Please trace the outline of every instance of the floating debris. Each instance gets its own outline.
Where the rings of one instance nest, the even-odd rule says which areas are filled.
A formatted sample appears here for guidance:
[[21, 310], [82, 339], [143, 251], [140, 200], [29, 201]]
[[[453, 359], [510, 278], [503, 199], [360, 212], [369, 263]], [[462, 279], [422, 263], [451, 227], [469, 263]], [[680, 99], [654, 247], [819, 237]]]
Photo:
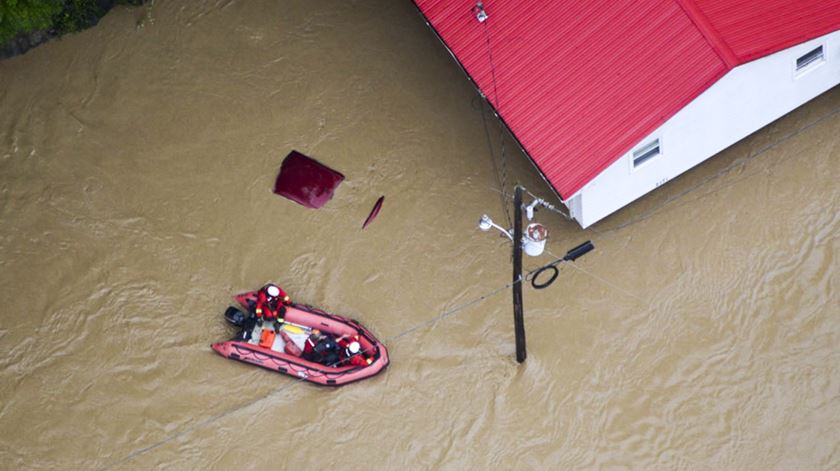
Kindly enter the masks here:
[[334, 191], [344, 179], [344, 175], [324, 165], [319, 162], [296, 151], [292, 151], [283, 161], [274, 186], [274, 193], [283, 196], [309, 208], [321, 208], [332, 198]]
[[382, 204], [384, 200], [384, 195], [379, 197], [363, 224], [362, 229], [366, 228], [377, 216], [381, 208]]

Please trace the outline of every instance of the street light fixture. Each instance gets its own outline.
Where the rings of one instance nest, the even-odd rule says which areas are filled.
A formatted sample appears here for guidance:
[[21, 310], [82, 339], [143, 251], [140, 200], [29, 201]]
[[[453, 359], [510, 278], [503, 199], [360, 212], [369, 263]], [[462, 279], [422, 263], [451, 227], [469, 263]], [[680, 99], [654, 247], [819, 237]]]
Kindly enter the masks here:
[[485, 232], [489, 231], [492, 228], [496, 228], [500, 232], [506, 236], [513, 242], [513, 236], [510, 230], [506, 230], [502, 227], [493, 222], [491, 218], [487, 214], [483, 214], [479, 222], [479, 229]]

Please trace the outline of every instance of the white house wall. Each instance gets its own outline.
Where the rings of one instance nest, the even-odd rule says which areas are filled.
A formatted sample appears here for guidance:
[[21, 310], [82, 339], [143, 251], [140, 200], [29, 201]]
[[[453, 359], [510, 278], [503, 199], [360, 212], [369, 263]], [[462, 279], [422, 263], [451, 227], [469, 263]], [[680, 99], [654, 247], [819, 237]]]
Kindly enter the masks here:
[[[566, 202], [574, 218], [585, 228], [721, 151], [840, 83], [840, 31], [827, 35], [745, 64], [732, 70], [654, 132], [638, 143], [636, 149], [658, 138], [662, 154], [633, 169], [633, 151], [629, 152], [611, 165]], [[825, 62], [796, 74], [796, 59], [823, 45]]]

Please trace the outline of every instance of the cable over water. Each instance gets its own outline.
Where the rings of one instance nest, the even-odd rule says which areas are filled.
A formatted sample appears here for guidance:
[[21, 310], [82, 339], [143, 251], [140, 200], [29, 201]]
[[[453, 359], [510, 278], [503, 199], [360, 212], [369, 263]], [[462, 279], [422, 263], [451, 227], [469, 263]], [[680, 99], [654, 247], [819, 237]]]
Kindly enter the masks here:
[[[265, 394], [259, 398], [243, 402], [222, 412], [197, 422], [155, 443], [137, 450], [116, 461], [97, 469], [104, 471], [111, 469], [118, 465], [123, 464], [154, 450], [196, 430], [210, 425], [226, 417], [272, 398], [297, 384], [303, 383], [304, 379], [297, 379]], [[515, 284], [530, 280], [533, 275], [543, 268], [555, 265], [563, 262], [562, 258], [546, 250], [546, 252], [559, 259], [529, 272], [524, 276], [520, 276], [518, 281], [505, 284], [470, 300], [442, 312], [436, 316], [418, 323], [392, 336], [385, 338], [385, 342], [394, 342], [422, 328], [430, 326], [440, 321], [453, 316], [470, 307], [488, 299], [511, 287]], [[572, 263], [572, 266], [632, 297], [641, 301], [641, 299], [599, 277], [583, 270]]]
[[[116, 466], [123, 464], [154, 450], [196, 430], [210, 425], [228, 416], [263, 402], [287, 390], [297, 384], [306, 382], [302, 379], [296, 379], [291, 382], [275, 389], [258, 398], [241, 403], [222, 412], [199, 421], [155, 443], [137, 450], [118, 460], [97, 469], [101, 471], [111, 470]], [[514, 283], [509, 283], [459, 305], [451, 309], [447, 310], [432, 318], [420, 322], [396, 334], [386, 338], [384, 342], [394, 342], [424, 327], [430, 326], [444, 319], [451, 317], [465, 309], [492, 297], [503, 291], [512, 287]]]
[[504, 126], [501, 120], [500, 112], [501, 108], [500, 99], [498, 91], [495, 66], [492, 51], [491, 38], [487, 20], [482, 22], [485, 37], [485, 41], [490, 67], [494, 98], [495, 105], [489, 104], [494, 107], [498, 117], [500, 150], [501, 172], [499, 176], [499, 170], [496, 166], [496, 159], [489, 133], [489, 129], [487, 125], [484, 106], [482, 106], [482, 123], [487, 137], [488, 145], [502, 193], [502, 205], [505, 216], [509, 226], [512, 226], [512, 217], [507, 205], [503, 201], [508, 195], [506, 191], [507, 185], [507, 168], [504, 133]]

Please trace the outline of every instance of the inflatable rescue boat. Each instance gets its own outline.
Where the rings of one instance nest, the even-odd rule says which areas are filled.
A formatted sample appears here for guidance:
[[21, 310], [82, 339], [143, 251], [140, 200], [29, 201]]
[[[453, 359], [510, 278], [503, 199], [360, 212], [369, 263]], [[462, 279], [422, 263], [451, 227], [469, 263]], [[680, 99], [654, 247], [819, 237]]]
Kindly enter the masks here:
[[[308, 305], [294, 303], [287, 306], [283, 323], [278, 325], [271, 320], [259, 325], [249, 313], [253, 311], [258, 292], [254, 291], [234, 296], [244, 310], [231, 306], [225, 313], [226, 320], [241, 329], [232, 340], [212, 344], [213, 350], [227, 358], [248, 363], [314, 383], [329, 386], [338, 386], [372, 377], [386, 368], [389, 363], [388, 353], [384, 345], [379, 341], [363, 326], [355, 320], [332, 314]], [[365, 366], [356, 366], [345, 360], [333, 365], [327, 365], [304, 359], [300, 355], [306, 341], [314, 328], [335, 338], [345, 335], [356, 337], [361, 347], [360, 353], [366, 360]]]

